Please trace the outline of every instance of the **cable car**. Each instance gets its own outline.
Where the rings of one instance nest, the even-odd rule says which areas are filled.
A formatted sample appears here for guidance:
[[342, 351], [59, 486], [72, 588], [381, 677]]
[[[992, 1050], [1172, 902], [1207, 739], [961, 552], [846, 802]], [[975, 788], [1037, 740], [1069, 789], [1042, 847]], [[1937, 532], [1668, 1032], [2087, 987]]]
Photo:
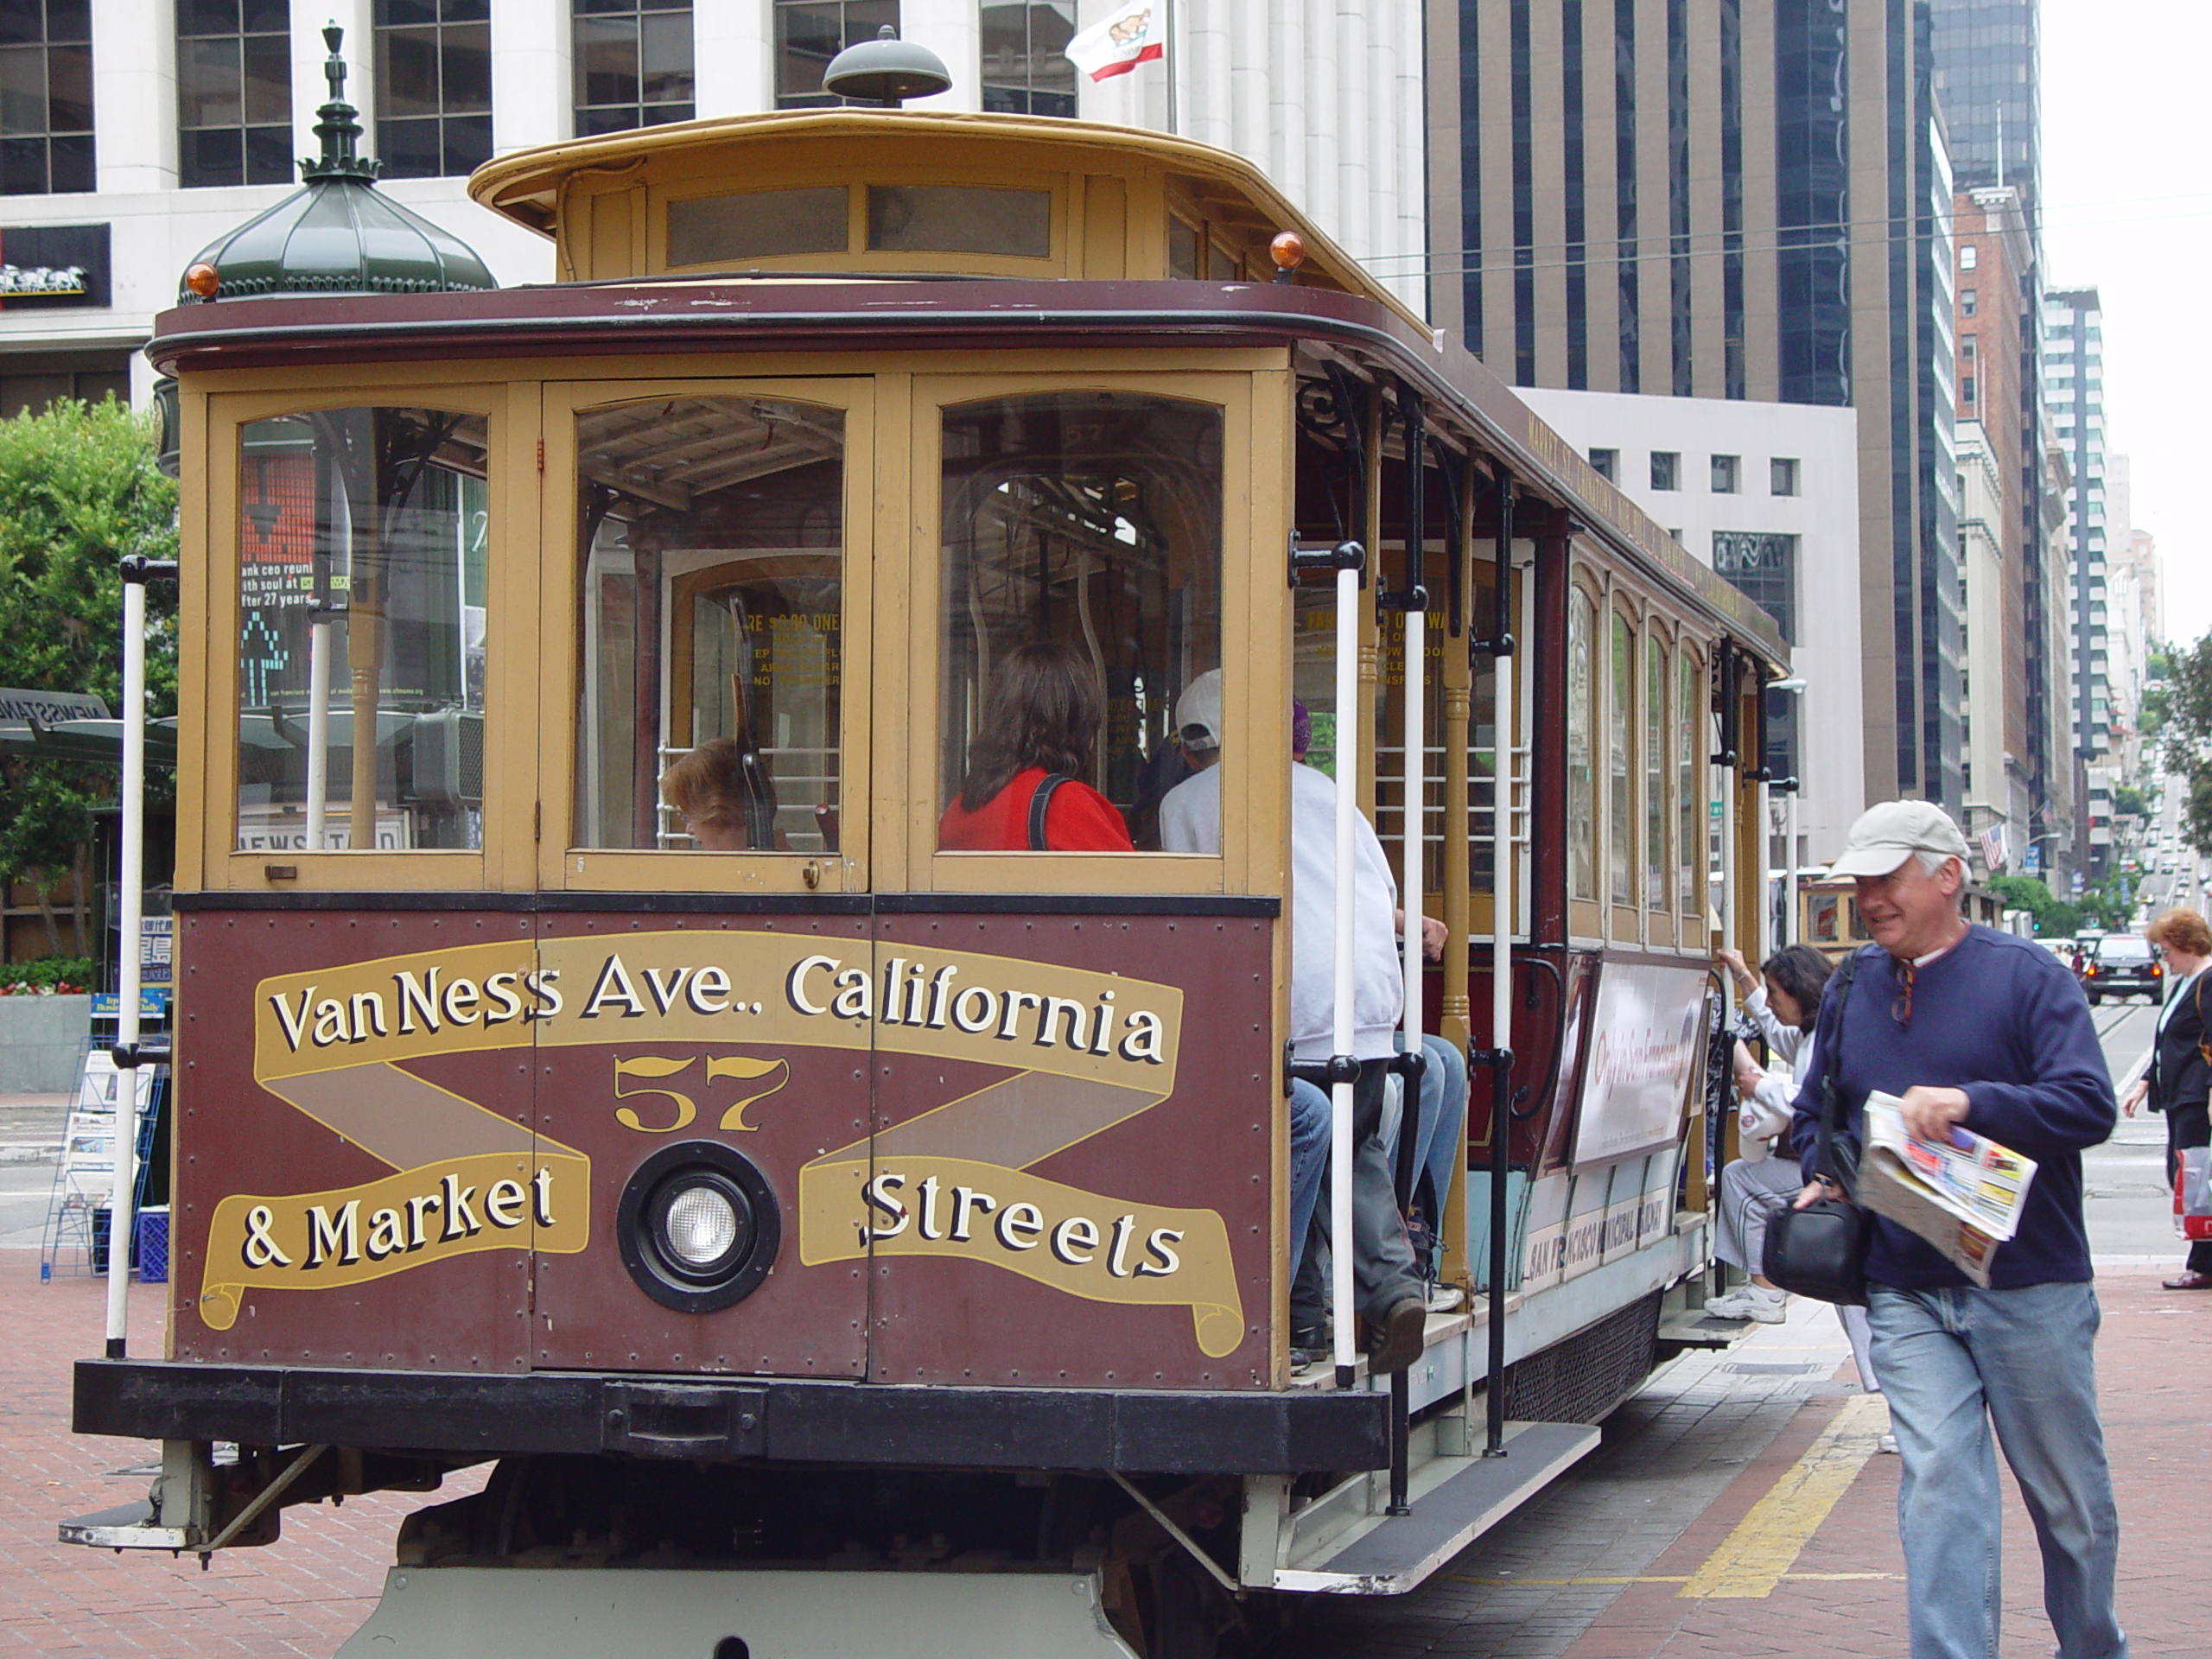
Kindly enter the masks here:
[[[149, 1500], [62, 1528], [78, 1543], [200, 1551], [276, 1542], [287, 1506], [491, 1472], [405, 1522], [381, 1604], [345, 1653], [787, 1653], [832, 1648], [1202, 1654], [1292, 1593], [1402, 1592], [1596, 1445], [1596, 1423], [1675, 1349], [1710, 1262], [1702, 1065], [1713, 946], [1758, 946], [1761, 685], [1789, 670], [1772, 622], [1639, 512], [1472, 358], [1427, 327], [1239, 158], [1180, 138], [1065, 121], [849, 107], [659, 126], [501, 156], [471, 181], [478, 202], [552, 238], [558, 281], [499, 291], [429, 237], [419, 274], [309, 286], [228, 245], [200, 263], [148, 351], [175, 381], [183, 493], [173, 1291], [160, 1358], [112, 1340], [76, 1370], [75, 1427], [164, 1442]], [[1405, 1050], [1433, 1033], [1472, 1060], [1469, 1110], [1430, 1223], [1446, 1290], [1411, 1367], [1370, 1376], [1338, 1256], [1327, 1349], [1296, 1370], [1288, 1315], [1292, 732], [1302, 709], [1313, 765], [1373, 823], [1404, 896]], [[1065, 766], [1109, 845], [955, 844], [944, 827], [1001, 730], [995, 688], [1037, 650], [1056, 652], [1097, 700], [1094, 741]], [[1199, 849], [1168, 850], [1159, 822], [1194, 681], [1217, 685], [1218, 803]], [[335, 76], [315, 194], [371, 211]], [[1421, 961], [1421, 915], [1445, 925], [1441, 962]]]

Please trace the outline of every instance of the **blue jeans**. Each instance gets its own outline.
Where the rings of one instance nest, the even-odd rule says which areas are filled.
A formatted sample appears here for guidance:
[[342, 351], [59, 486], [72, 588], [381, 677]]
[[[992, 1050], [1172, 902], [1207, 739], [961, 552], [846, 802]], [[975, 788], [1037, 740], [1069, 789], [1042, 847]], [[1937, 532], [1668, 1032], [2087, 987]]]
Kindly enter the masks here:
[[1288, 1104], [1290, 1136], [1289, 1281], [1295, 1282], [1328, 1160], [1332, 1122], [1331, 1104], [1327, 1094], [1314, 1084], [1294, 1079]]
[[[1427, 1174], [1439, 1211], [1433, 1231], [1441, 1235], [1441, 1211], [1447, 1199], [1469, 1099], [1465, 1052], [1440, 1037], [1426, 1033], [1421, 1039], [1426, 1063], [1421, 1083], [1420, 1113], [1414, 1140], [1414, 1188], [1418, 1192], [1422, 1174]], [[1395, 1172], [1401, 1114], [1394, 1109], [1385, 1113], [1384, 1150]], [[1395, 1040], [1402, 1052], [1402, 1034]]]
[[2128, 1649], [2113, 1607], [2118, 1524], [2094, 1394], [2093, 1344], [2101, 1317], [2090, 1284], [2056, 1283], [2017, 1288], [1909, 1291], [1869, 1285], [1872, 1348], [1902, 1456], [1898, 1522], [1907, 1569], [1911, 1659], [1996, 1659], [1999, 1643], [2001, 1501], [1991, 1428], [2018, 1480], [2038, 1536], [2044, 1567], [2044, 1602], [2063, 1659], [2126, 1659]]

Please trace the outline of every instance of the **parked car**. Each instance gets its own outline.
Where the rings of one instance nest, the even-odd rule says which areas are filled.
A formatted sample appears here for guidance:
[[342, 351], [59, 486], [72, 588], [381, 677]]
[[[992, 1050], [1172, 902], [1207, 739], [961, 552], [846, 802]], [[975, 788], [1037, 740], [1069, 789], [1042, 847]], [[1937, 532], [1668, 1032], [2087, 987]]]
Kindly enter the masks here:
[[2089, 943], [2080, 971], [2083, 988], [2092, 1006], [2099, 1004], [2104, 996], [2143, 995], [2155, 1006], [2164, 989], [2164, 969], [2157, 951], [2146, 938], [2130, 934], [2108, 934]]

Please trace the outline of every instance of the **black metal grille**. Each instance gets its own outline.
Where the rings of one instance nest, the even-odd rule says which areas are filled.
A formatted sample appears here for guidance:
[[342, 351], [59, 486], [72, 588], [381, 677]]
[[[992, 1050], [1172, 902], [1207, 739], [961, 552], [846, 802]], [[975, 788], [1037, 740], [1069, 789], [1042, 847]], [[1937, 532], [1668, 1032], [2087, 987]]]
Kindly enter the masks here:
[[1642, 1385], [1655, 1366], [1661, 1294], [1656, 1293], [1615, 1312], [1558, 1344], [1508, 1367], [1504, 1379], [1506, 1417], [1518, 1421], [1598, 1422]]

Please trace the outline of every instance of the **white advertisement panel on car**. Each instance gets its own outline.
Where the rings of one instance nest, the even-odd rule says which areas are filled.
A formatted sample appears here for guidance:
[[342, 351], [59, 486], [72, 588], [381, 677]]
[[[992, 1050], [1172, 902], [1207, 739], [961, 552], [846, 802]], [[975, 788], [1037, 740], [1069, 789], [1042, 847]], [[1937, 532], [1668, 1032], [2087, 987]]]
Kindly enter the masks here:
[[1575, 1166], [1609, 1161], [1670, 1144], [1677, 1133], [1682, 1108], [1698, 1060], [1699, 1033], [1707, 976], [1704, 967], [1607, 960], [1599, 974], [1573, 1157]]

